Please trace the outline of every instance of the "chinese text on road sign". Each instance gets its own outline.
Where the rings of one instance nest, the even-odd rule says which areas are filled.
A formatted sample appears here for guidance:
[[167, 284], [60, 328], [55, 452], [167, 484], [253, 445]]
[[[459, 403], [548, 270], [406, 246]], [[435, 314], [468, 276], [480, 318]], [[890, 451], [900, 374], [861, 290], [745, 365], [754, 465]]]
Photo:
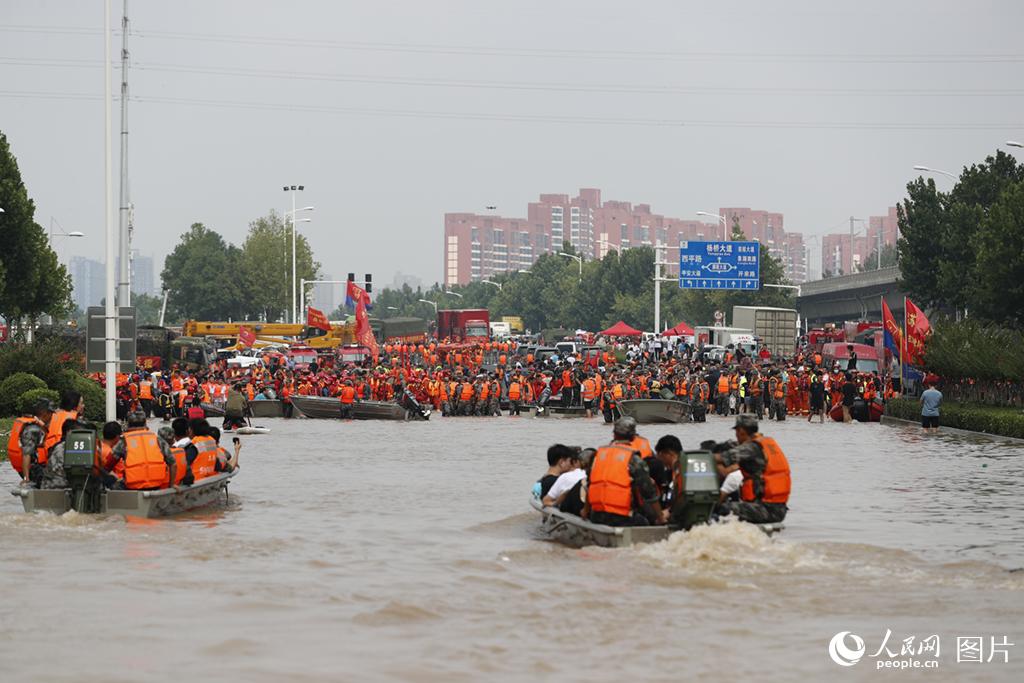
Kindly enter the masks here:
[[726, 289], [759, 290], [759, 242], [725, 241], [681, 241], [680, 246], [680, 260], [679, 283], [680, 288], [693, 289]]

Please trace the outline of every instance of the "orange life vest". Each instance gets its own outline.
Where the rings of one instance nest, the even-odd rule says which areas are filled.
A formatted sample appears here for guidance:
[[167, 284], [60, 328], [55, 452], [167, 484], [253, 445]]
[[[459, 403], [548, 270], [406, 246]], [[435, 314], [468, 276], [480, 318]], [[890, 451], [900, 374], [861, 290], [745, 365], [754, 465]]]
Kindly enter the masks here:
[[[23, 455], [20, 443], [20, 437], [23, 430], [26, 425], [33, 423], [43, 426], [43, 423], [36, 417], [21, 416], [15, 419], [12, 428], [9, 438], [7, 448], [8, 460], [20, 476], [22, 474], [23, 460]], [[37, 451], [37, 462], [44, 465], [48, 459], [48, 450], [41, 444]]]
[[641, 436], [636, 435], [629, 444], [629, 448], [640, 453], [641, 458], [647, 458], [653, 456], [653, 451], [649, 440]]
[[594, 379], [589, 378], [583, 381], [581, 391], [583, 400], [593, 400], [597, 395], [597, 385]]
[[472, 384], [468, 382], [464, 382], [461, 386], [460, 393], [460, 401], [464, 402], [472, 400], [474, 393], [474, 389]]
[[145, 429], [128, 431], [123, 434], [125, 445], [125, 468], [124, 473], [125, 487], [130, 490], [153, 489], [163, 488], [168, 485], [169, 477], [169, 471], [162, 452], [159, 447], [157, 435], [151, 431]]
[[[760, 445], [766, 458], [766, 465], [762, 476], [764, 484], [764, 490], [760, 501], [766, 503], [787, 503], [791, 489], [791, 477], [788, 461], [775, 440], [757, 433], [753, 438], [754, 442]], [[745, 501], [757, 501], [754, 492], [753, 480], [744, 474], [744, 479], [741, 489], [741, 498]]]
[[[44, 444], [47, 451], [60, 441], [62, 437], [63, 427], [64, 423], [69, 419], [77, 419], [77, 413], [73, 411], [58, 410], [54, 412], [50, 422]], [[45, 459], [41, 463], [45, 463]]]
[[174, 486], [180, 484], [183, 480], [188, 470], [187, 456], [183, 447], [172, 447], [171, 450], [174, 456], [176, 465]]
[[508, 396], [509, 400], [514, 401], [518, 401], [521, 396], [521, 387], [520, 383], [515, 381], [509, 384], [508, 391]]
[[216, 466], [218, 447], [214, 439], [209, 436], [197, 436], [192, 439], [192, 444], [196, 447], [198, 454], [192, 464], [192, 469], [194, 480], [196, 481], [216, 475]]
[[718, 380], [717, 387], [717, 392], [724, 395], [729, 393], [730, 389], [729, 377], [725, 374], [721, 374]]
[[152, 400], [153, 396], [152, 389], [152, 383], [148, 381], [141, 382], [139, 389], [139, 398], [142, 400]]
[[354, 403], [356, 394], [356, 391], [354, 387], [345, 385], [341, 389], [339, 395], [340, 402], [344, 405], [349, 405]]
[[633, 507], [632, 482], [629, 472], [629, 465], [633, 452], [629, 445], [614, 443], [598, 450], [594, 457], [589, 478], [587, 498], [591, 510], [625, 516], [631, 516]]

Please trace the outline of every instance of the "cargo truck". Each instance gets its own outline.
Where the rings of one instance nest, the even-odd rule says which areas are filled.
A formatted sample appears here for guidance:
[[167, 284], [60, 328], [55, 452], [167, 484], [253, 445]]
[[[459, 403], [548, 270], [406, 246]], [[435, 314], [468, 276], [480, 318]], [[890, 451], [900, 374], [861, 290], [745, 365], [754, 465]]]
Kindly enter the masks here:
[[734, 306], [732, 323], [734, 327], [740, 327], [750, 329], [761, 344], [766, 345], [773, 356], [791, 356], [795, 350], [798, 333], [798, 315], [796, 309], [756, 306]]
[[489, 341], [489, 313], [487, 309], [450, 309], [437, 311], [437, 338], [441, 340], [449, 340], [459, 342]]
[[501, 321], [508, 324], [510, 328], [510, 333], [516, 335], [523, 334], [525, 330], [523, 321], [521, 316], [502, 316]]

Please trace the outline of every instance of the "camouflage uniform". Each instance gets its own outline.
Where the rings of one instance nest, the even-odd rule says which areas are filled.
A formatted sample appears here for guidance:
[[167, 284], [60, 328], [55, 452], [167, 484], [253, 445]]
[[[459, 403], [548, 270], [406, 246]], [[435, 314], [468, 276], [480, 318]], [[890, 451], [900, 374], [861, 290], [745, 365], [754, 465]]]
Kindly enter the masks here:
[[767, 462], [763, 449], [755, 442], [749, 441], [721, 454], [723, 465], [739, 464], [744, 476], [744, 481], [751, 479], [755, 501], [728, 501], [718, 508], [723, 515], [734, 514], [742, 521], [757, 524], [782, 522], [788, 509], [785, 503], [765, 503], [761, 501], [764, 491], [763, 475]]
[[44, 466], [40, 484], [40, 488], [45, 489], [63, 489], [68, 487], [68, 483], [64, 469], [64, 442], [62, 441], [52, 447], [49, 453], [47, 464]]
[[[654, 515], [651, 505], [659, 501], [660, 494], [656, 484], [650, 475], [648, 466], [640, 456], [639, 452], [634, 451], [628, 465], [628, 471], [632, 483], [634, 511], [631, 518], [602, 511], [591, 511], [589, 519], [592, 523], [613, 526], [645, 526], [650, 524], [653, 519]], [[635, 500], [639, 495], [640, 501]], [[629, 442], [616, 442], [625, 444]]]
[[38, 486], [43, 478], [44, 472], [44, 465], [37, 463], [38, 453], [38, 448], [44, 443], [46, 435], [46, 431], [44, 427], [33, 422], [25, 425], [22, 430], [19, 440], [23, 455], [23, 457], [31, 457], [31, 462], [29, 473], [29, 481]]

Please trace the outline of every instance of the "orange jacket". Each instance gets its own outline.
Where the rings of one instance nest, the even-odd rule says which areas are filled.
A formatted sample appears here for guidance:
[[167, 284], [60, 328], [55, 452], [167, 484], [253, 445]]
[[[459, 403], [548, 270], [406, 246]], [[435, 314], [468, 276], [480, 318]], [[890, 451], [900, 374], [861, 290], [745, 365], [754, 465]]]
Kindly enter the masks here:
[[591, 510], [625, 516], [631, 516], [633, 507], [632, 482], [629, 472], [629, 464], [634, 450], [626, 444], [614, 443], [598, 450], [594, 457], [589, 478], [587, 497]]
[[508, 397], [510, 401], [516, 401], [520, 400], [521, 396], [521, 386], [518, 381], [514, 381], [509, 384], [508, 391]]
[[[38, 418], [34, 417], [23, 416], [15, 419], [9, 438], [7, 448], [8, 459], [15, 470], [21, 477], [23, 462], [23, 455], [20, 443], [20, 437], [25, 425], [33, 423], [43, 426], [43, 424]], [[42, 445], [40, 445], [37, 452], [37, 462], [44, 465], [48, 459], [48, 450]]]
[[[787, 503], [791, 489], [791, 477], [788, 461], [775, 440], [757, 433], [752, 440], [760, 445], [766, 458], [766, 465], [762, 477], [764, 485], [764, 490], [760, 500], [766, 503]], [[754, 490], [754, 481], [744, 473], [744, 479], [741, 489], [741, 498], [745, 501], [757, 501]]]
[[125, 487], [130, 490], [154, 489], [165, 488], [169, 483], [169, 470], [159, 447], [157, 435], [147, 429], [126, 431], [123, 435], [125, 444], [124, 473]]
[[[63, 433], [63, 426], [66, 421], [70, 419], [77, 419], [77, 412], [61, 410], [56, 410], [51, 418], [44, 443], [44, 447], [48, 450], [54, 445], [61, 441]], [[46, 463], [45, 459], [40, 462]]]
[[216, 467], [218, 446], [213, 438], [209, 436], [197, 436], [192, 439], [192, 444], [196, 447], [198, 454], [192, 465], [193, 478], [196, 481], [216, 475]]
[[351, 386], [346, 385], [340, 388], [339, 398], [342, 405], [349, 405], [355, 403], [356, 392], [355, 388]]

